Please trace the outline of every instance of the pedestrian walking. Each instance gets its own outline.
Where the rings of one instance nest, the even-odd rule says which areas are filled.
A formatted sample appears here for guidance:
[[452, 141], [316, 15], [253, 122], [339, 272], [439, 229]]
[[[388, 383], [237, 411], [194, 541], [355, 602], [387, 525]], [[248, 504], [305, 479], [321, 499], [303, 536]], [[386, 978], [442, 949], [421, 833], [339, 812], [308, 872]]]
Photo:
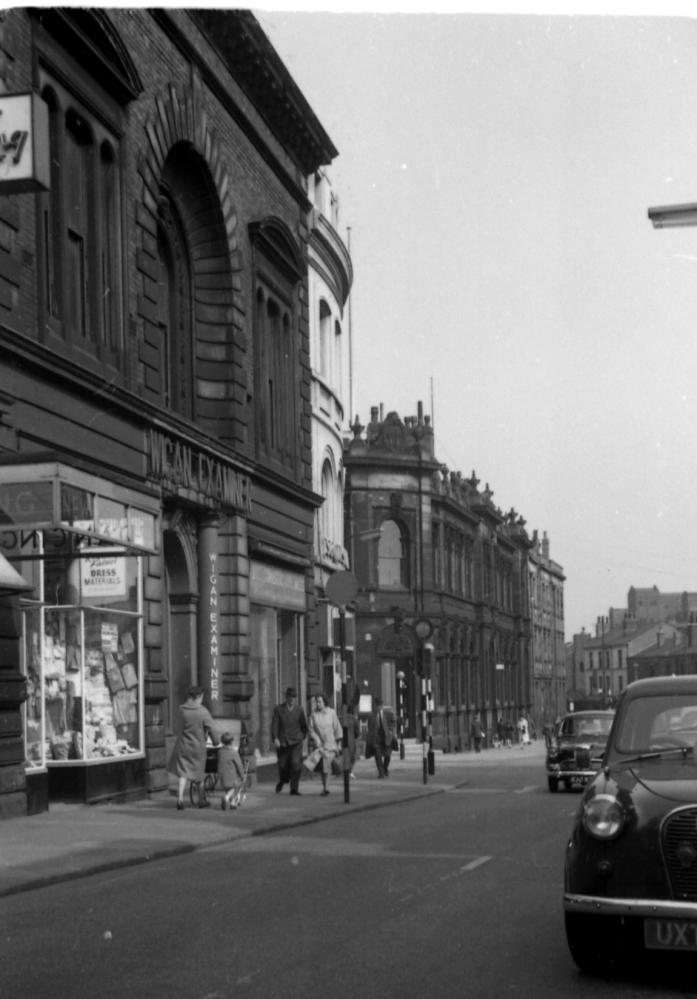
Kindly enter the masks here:
[[472, 722], [470, 732], [471, 739], [474, 745], [475, 752], [480, 754], [484, 735], [484, 729], [481, 720], [480, 714], [476, 713]]
[[285, 700], [274, 708], [271, 726], [271, 737], [277, 752], [278, 770], [279, 779], [275, 787], [276, 793], [280, 793], [286, 783], [290, 784], [290, 795], [300, 795], [299, 785], [302, 769], [302, 744], [308, 733], [308, 725], [304, 710], [296, 703], [297, 691], [294, 687], [287, 687], [285, 694]]
[[502, 748], [505, 743], [505, 725], [502, 716], [499, 715], [496, 724], [496, 737], [495, 748]]
[[234, 738], [230, 732], [224, 732], [221, 737], [221, 745], [218, 750], [217, 761], [217, 772], [222, 784], [224, 793], [221, 799], [221, 807], [224, 811], [228, 807], [237, 808], [237, 799], [242, 788], [242, 784], [245, 779], [244, 768], [240, 755], [234, 744]]
[[395, 717], [393, 711], [388, 707], [384, 707], [381, 699], [375, 696], [373, 710], [368, 717], [366, 739], [366, 759], [374, 755], [379, 778], [384, 778], [388, 776], [392, 750], [396, 747], [395, 724]]
[[187, 781], [200, 783], [199, 808], [209, 807], [210, 803], [206, 797], [203, 783], [205, 774], [207, 736], [216, 745], [220, 742], [219, 733], [208, 710], [203, 704], [204, 689], [198, 686], [192, 686], [189, 691], [187, 700], [180, 708], [180, 731], [168, 763], [168, 771], [178, 777], [177, 809], [182, 810], [184, 806], [184, 795]]
[[521, 713], [517, 722], [517, 726], [519, 741], [519, 745], [521, 749], [524, 749], [526, 745], [530, 742], [530, 739], [527, 719], [523, 713]]
[[315, 702], [315, 709], [311, 714], [309, 726], [309, 735], [314, 741], [319, 757], [317, 767], [320, 773], [322, 782], [322, 796], [329, 795], [328, 779], [332, 771], [332, 764], [337, 764], [337, 756], [341, 749], [342, 727], [334, 709], [328, 705], [323, 695], [316, 695]]

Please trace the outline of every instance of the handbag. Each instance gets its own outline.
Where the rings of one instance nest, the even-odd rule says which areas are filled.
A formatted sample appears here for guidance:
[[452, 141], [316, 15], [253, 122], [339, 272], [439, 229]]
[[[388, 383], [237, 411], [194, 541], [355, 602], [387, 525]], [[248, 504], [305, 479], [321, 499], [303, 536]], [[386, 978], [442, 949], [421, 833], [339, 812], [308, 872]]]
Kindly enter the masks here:
[[399, 749], [399, 744], [398, 740], [396, 736], [393, 736], [391, 742], [391, 748], [394, 752], [395, 751]]
[[339, 761], [336, 756], [332, 758], [330, 766], [332, 775], [336, 776], [340, 776], [343, 772]]
[[320, 748], [315, 748], [305, 759], [303, 762], [303, 766], [311, 772], [315, 770], [315, 769], [322, 759], [322, 754]]

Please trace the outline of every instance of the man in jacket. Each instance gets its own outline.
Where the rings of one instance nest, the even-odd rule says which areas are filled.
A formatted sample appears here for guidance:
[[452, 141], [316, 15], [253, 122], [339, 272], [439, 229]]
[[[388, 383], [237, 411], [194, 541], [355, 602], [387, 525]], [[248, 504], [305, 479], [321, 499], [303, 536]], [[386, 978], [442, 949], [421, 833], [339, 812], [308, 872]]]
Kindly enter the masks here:
[[392, 750], [395, 737], [395, 717], [393, 712], [390, 708], [384, 707], [381, 699], [376, 696], [373, 700], [373, 710], [368, 718], [366, 738], [366, 757], [374, 755], [379, 778], [383, 778], [388, 776]]
[[290, 783], [290, 795], [300, 795], [299, 782], [302, 770], [302, 745], [308, 731], [308, 726], [304, 710], [296, 703], [297, 693], [296, 688], [288, 687], [285, 693], [285, 701], [275, 707], [272, 718], [271, 731], [272, 740], [277, 752], [279, 779], [275, 788], [277, 794], [281, 791], [285, 783]]

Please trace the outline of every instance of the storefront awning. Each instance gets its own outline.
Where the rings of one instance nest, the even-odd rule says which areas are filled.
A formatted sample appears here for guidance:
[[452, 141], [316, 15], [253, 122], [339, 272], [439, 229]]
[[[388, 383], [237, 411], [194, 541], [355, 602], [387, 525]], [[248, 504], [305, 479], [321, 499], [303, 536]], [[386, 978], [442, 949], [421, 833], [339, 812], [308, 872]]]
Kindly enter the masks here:
[[93, 542], [105, 542], [138, 552], [156, 553], [159, 534], [157, 529], [160, 504], [157, 498], [59, 462], [41, 462], [0, 466], [0, 531], [15, 529], [28, 530], [61, 530], [79, 535]]

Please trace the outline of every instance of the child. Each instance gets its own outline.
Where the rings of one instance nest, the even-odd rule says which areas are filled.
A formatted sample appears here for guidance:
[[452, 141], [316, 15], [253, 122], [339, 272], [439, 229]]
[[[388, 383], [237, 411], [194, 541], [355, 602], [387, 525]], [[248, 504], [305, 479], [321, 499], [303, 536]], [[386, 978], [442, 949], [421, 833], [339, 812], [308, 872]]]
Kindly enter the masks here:
[[224, 811], [227, 807], [236, 808], [239, 802], [239, 797], [244, 776], [243, 765], [239, 753], [234, 747], [234, 737], [226, 731], [221, 738], [221, 746], [218, 751], [217, 770], [224, 788], [224, 792], [221, 802], [221, 807]]

